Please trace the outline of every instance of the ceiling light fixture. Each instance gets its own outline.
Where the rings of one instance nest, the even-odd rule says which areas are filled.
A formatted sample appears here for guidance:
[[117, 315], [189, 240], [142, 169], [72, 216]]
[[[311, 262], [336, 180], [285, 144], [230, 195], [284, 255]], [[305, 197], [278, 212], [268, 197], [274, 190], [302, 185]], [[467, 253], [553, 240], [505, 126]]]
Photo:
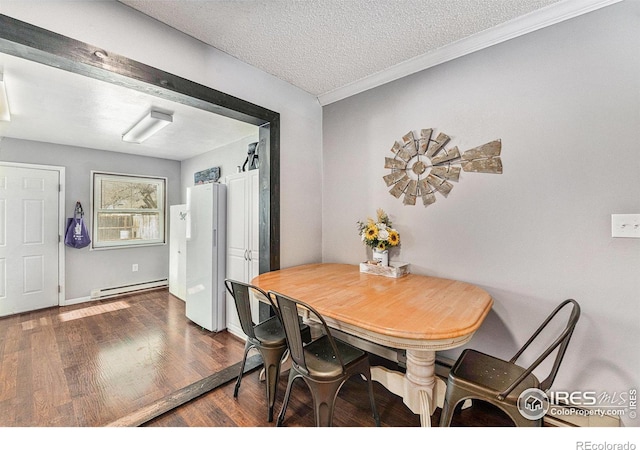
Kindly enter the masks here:
[[152, 110], [122, 136], [122, 140], [126, 142], [137, 143], [141, 143], [169, 124], [173, 121], [172, 115]]
[[4, 121], [9, 122], [11, 118], [10, 116], [10, 112], [7, 94], [6, 92], [6, 88], [2, 72], [0, 72], [0, 121]]

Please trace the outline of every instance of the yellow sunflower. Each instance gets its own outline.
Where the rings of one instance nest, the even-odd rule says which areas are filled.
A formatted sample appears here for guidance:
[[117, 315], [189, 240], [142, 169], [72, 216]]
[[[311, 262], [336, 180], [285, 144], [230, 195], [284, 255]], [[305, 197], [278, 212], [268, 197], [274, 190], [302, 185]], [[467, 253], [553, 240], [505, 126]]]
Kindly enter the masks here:
[[396, 246], [398, 245], [400, 240], [398, 231], [392, 230], [390, 231], [389, 232], [389, 236], [388, 241], [391, 246]]
[[379, 242], [376, 248], [379, 251], [385, 251], [387, 246], [385, 242]]
[[374, 225], [369, 225], [365, 231], [365, 236], [367, 240], [373, 240], [377, 238], [378, 234], [378, 228]]

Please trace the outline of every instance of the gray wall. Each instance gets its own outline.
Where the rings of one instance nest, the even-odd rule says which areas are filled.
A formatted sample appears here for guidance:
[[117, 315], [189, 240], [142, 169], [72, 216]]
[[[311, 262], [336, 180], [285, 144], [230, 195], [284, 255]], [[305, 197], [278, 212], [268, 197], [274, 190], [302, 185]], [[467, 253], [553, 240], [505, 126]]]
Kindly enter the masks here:
[[[7, 138], [3, 138], [0, 142], [0, 160], [5, 161], [60, 166], [64, 166], [66, 179], [65, 188], [66, 199], [65, 203], [66, 217], [72, 217], [76, 200], [81, 202], [85, 212], [85, 219], [89, 228], [91, 223], [90, 174], [92, 170], [97, 170], [131, 174], [159, 176], [167, 178], [168, 204], [180, 203], [180, 162], [162, 159], [128, 155], [91, 149]], [[168, 244], [136, 248], [97, 250], [65, 248], [65, 292], [66, 300], [70, 302], [89, 297], [92, 289], [111, 287], [140, 282], [152, 281], [168, 277], [169, 255]], [[138, 264], [139, 268], [138, 272], [132, 272], [132, 264]]]
[[[324, 107], [323, 114], [323, 261], [353, 263], [364, 261], [368, 254], [357, 235], [356, 223], [383, 207], [401, 234], [401, 249], [390, 258], [411, 263], [412, 272], [463, 280], [484, 287], [496, 301], [492, 312], [469, 346], [509, 358], [555, 305], [570, 296], [582, 304], [583, 314], [554, 388], [621, 392], [640, 386], [637, 343], [640, 332], [640, 239], [611, 238], [610, 214], [640, 212], [640, 51], [640, 1], [620, 3], [456, 60]], [[382, 178], [386, 173], [384, 159], [394, 142], [408, 132], [432, 127], [449, 135], [462, 151], [501, 137], [504, 175], [463, 173], [447, 199], [439, 195], [434, 206], [406, 206], [390, 195]], [[455, 358], [461, 349], [444, 353]], [[639, 424], [626, 417], [625, 424]]]
[[213, 167], [221, 167], [221, 172], [219, 182], [224, 183], [226, 177], [237, 172], [237, 166], [242, 166], [247, 156], [248, 144], [259, 141], [258, 132], [258, 127], [256, 127], [255, 135], [245, 137], [237, 141], [220, 147], [198, 156], [182, 161], [181, 166], [181, 202], [186, 204], [186, 188], [194, 186], [194, 173]]

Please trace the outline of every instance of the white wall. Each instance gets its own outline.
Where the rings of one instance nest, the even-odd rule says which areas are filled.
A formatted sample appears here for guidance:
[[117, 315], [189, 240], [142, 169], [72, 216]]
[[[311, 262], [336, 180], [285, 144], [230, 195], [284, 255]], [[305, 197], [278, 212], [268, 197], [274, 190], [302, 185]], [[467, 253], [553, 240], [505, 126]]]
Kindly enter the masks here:
[[28, 1], [2, 0], [1, 13], [105, 49], [218, 90], [280, 113], [281, 127], [281, 266], [286, 267], [306, 262], [321, 261], [321, 145], [322, 140], [321, 121], [321, 107], [314, 97], [295, 87], [183, 34], [115, 1]]
[[[323, 261], [354, 263], [363, 262], [368, 255], [357, 234], [356, 221], [373, 215], [380, 206], [386, 211], [401, 234], [401, 250], [391, 258], [411, 263], [411, 272], [458, 279], [482, 286], [496, 301], [492, 312], [469, 346], [509, 358], [557, 303], [572, 296], [582, 305], [582, 316], [554, 388], [621, 392], [640, 386], [638, 340], [640, 333], [640, 239], [611, 239], [610, 215], [614, 213], [640, 213], [640, 56], [640, 1], [620, 3], [433, 68], [325, 107], [323, 113]], [[394, 142], [409, 131], [432, 127], [451, 136], [462, 151], [501, 137], [504, 175], [463, 173], [447, 199], [439, 195], [436, 203], [425, 209], [420, 203], [409, 207], [390, 195], [384, 181], [384, 160]], [[446, 353], [450, 358], [458, 355], [460, 349]], [[626, 417], [625, 424], [640, 424]]]
[[[72, 217], [76, 201], [81, 201], [85, 214], [85, 220], [90, 231], [92, 214], [90, 193], [91, 187], [91, 171], [96, 170], [129, 174], [167, 177], [167, 204], [179, 203], [180, 195], [180, 163], [176, 161], [117, 153], [77, 147], [6, 138], [0, 139], [0, 160], [6, 161], [61, 166], [65, 166], [65, 217]], [[137, 248], [123, 248], [103, 250], [77, 249], [65, 247], [65, 296], [67, 301], [71, 303], [88, 300], [92, 289], [106, 288], [168, 278], [169, 266], [168, 244]], [[132, 273], [132, 264], [138, 264], [139, 270]]]

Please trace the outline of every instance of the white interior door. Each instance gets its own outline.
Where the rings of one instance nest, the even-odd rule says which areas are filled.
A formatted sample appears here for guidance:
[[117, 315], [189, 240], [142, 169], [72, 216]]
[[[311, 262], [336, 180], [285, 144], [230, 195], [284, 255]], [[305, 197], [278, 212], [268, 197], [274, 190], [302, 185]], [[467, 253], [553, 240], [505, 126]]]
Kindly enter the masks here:
[[59, 278], [59, 198], [60, 172], [56, 170], [0, 165], [0, 316], [8, 315], [58, 305]]

